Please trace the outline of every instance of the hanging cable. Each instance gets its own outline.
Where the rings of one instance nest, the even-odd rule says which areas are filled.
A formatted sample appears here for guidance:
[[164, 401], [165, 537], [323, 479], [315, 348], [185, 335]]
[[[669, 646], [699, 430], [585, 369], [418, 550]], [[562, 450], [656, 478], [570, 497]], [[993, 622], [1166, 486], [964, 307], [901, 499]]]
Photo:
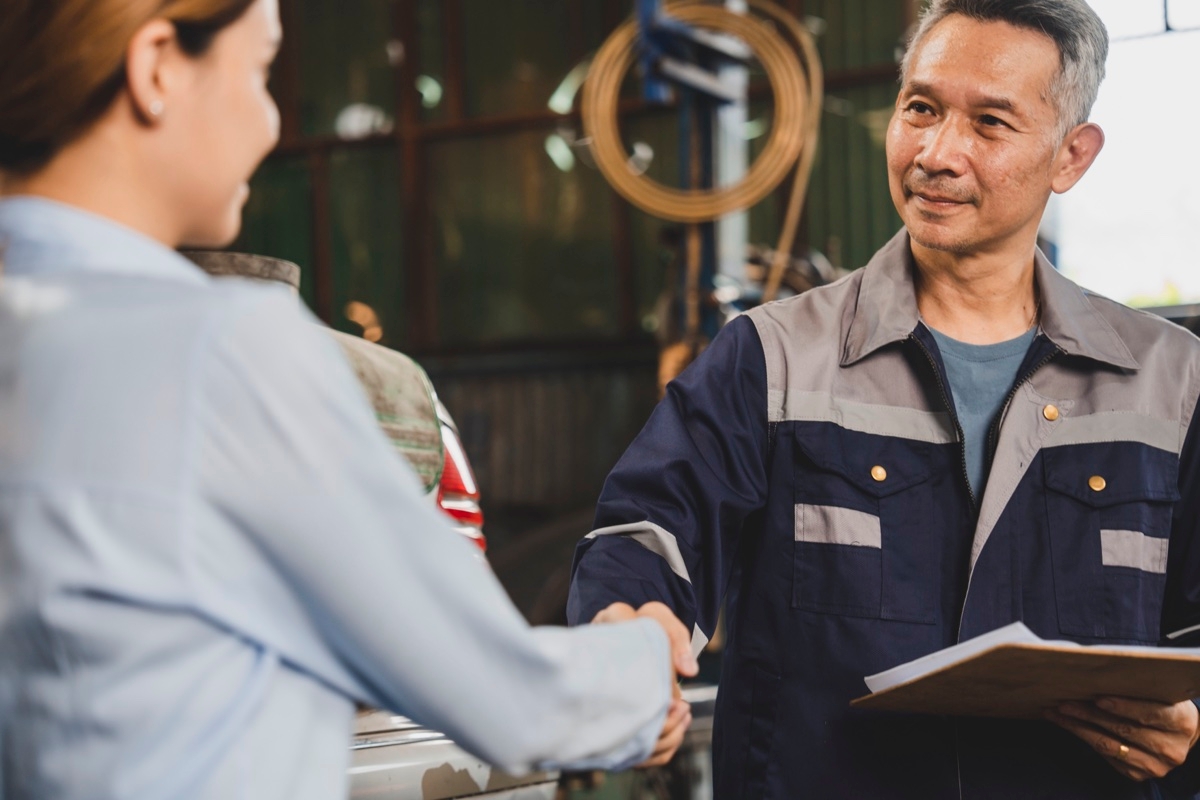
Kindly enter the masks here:
[[584, 127], [598, 168], [618, 193], [635, 206], [658, 218], [689, 224], [708, 222], [758, 204], [792, 175], [793, 185], [775, 256], [764, 291], [764, 303], [776, 297], [794, 243], [814, 162], [823, 100], [823, 74], [817, 49], [810, 34], [795, 18], [768, 0], [747, 0], [755, 15], [744, 15], [698, 0], [678, 0], [665, 4], [665, 11], [684, 24], [736, 37], [746, 44], [764, 69], [774, 97], [774, 123], [765, 148], [742, 180], [731, 186], [703, 190], [668, 187], [630, 169], [619, 127], [618, 107], [622, 83], [637, 57], [639, 30], [635, 19], [620, 25], [597, 53], [584, 85], [581, 107]]

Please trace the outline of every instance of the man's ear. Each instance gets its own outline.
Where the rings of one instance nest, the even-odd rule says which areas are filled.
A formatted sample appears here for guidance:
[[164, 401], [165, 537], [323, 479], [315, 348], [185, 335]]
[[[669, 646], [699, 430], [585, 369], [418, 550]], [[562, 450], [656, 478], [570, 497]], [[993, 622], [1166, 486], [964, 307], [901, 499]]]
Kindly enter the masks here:
[[1104, 146], [1105, 138], [1102, 128], [1093, 123], [1084, 123], [1071, 130], [1064, 140], [1055, 161], [1053, 178], [1051, 186], [1053, 191], [1060, 194], [1069, 190], [1079, 181], [1091, 166]]
[[142, 122], [149, 125], [156, 125], [168, 111], [172, 90], [177, 83], [174, 74], [179, 53], [176, 30], [168, 20], [155, 19], [142, 26], [131, 40], [126, 52], [126, 83], [130, 99]]

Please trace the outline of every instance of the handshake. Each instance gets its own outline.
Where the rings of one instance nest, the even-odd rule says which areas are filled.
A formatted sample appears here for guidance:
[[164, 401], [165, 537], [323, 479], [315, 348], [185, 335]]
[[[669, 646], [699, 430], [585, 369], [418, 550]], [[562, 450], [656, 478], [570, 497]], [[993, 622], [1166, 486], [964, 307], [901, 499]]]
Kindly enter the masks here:
[[640, 617], [653, 619], [661, 625], [669, 640], [672, 662], [673, 699], [662, 730], [651, 755], [639, 767], [653, 767], [665, 765], [671, 760], [682, 743], [686, 732], [692, 721], [690, 705], [682, 699], [676, 676], [693, 677], [698, 673], [698, 664], [691, 648], [691, 635], [684, 625], [666, 605], [660, 602], [649, 602], [636, 609], [625, 603], [614, 603], [595, 615], [592, 624], [616, 623], [633, 620]]

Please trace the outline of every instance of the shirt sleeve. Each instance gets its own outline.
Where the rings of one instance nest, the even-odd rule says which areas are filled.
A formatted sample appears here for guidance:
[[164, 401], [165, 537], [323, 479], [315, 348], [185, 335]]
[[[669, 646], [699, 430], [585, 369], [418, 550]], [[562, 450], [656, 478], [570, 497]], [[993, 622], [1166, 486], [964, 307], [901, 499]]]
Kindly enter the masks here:
[[677, 380], [673, 381], [649, 421], [609, 475], [599, 500], [595, 528], [576, 548], [567, 617], [573, 625], [587, 622], [610, 603], [621, 601], [635, 606], [652, 600], [666, 603], [693, 632], [693, 648], [698, 650], [712, 637], [743, 527], [764, 505], [767, 492], [768, 425], [766, 364], [760, 338], [752, 321], [743, 315], [726, 326], [707, 349]]
[[[1164, 647], [1200, 647], [1200, 415], [1194, 415], [1189, 426], [1180, 455], [1179, 476], [1180, 499], [1174, 509], [1168, 554], [1167, 572], [1161, 626]], [[1186, 762], [1161, 781], [1170, 790], [1189, 797], [1200, 794], [1200, 748], [1193, 748]]]
[[528, 627], [486, 565], [422, 492], [414, 475], [382, 434], [363, 393], [335, 345], [293, 297], [281, 293], [248, 292], [201, 359], [199, 482], [208, 502], [251, 540], [302, 604], [323, 642], [364, 686], [364, 701], [395, 711], [446, 733], [465, 749], [512, 773], [535, 768], [623, 768], [647, 758], [661, 729], [671, 697], [670, 657], [664, 632], [648, 620], [576, 630]]

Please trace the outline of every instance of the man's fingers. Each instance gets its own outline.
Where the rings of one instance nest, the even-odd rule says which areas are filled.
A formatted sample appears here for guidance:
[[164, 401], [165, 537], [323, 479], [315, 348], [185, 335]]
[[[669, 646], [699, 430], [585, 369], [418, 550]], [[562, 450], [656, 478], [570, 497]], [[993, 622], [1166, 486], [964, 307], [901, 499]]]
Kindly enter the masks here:
[[1132, 719], [1111, 714], [1087, 703], [1065, 703], [1058, 710], [1063, 717], [1086, 723], [1095, 730], [1104, 732], [1108, 737], [1116, 741], [1132, 744], [1142, 744], [1146, 737], [1152, 733], [1153, 729], [1148, 729]]
[[[640, 766], [646, 767], [655, 766], [660, 766], [669, 762], [675, 755], [682, 745], [687, 729], [687, 725], [682, 725], [663, 736], [657, 743], [653, 752]], [[691, 717], [689, 716], [684, 719], [690, 724]]]
[[637, 610], [637, 615], [652, 618], [659, 622], [668, 636], [675, 670], [678, 674], [688, 677], [694, 677], [699, 671], [698, 664], [691, 648], [691, 634], [683, 624], [665, 604], [658, 602], [651, 602], [643, 605]]
[[1100, 709], [1113, 715], [1140, 723], [1142, 726], [1172, 732], [1185, 730], [1188, 721], [1181, 706], [1116, 697], [1105, 697], [1097, 700], [1095, 704]]
[[1078, 737], [1100, 754], [1119, 772], [1136, 781], [1143, 781], [1153, 777], [1161, 777], [1167, 774], [1174, 765], [1167, 764], [1160, 758], [1144, 750], [1136, 744], [1131, 744], [1118, 738], [1110, 731], [1079, 719], [1056, 712], [1050, 712], [1046, 715], [1052, 721]]
[[658, 754], [663, 748], [663, 741], [678, 733], [686, 732], [691, 716], [690, 704], [682, 700], [674, 700], [672, 703], [659, 738], [659, 743], [655, 748], [654, 754]]
[[1047, 716], [1052, 721], [1078, 737], [1107, 759], [1123, 773], [1139, 767], [1136, 762], [1140, 761], [1141, 751], [1127, 746], [1123, 752], [1122, 747], [1125, 743], [1116, 739], [1110, 732], [1093, 726], [1079, 719], [1056, 712], [1049, 712]]
[[1104, 759], [1114, 770], [1128, 778], [1137, 782], [1143, 782], [1150, 779], [1150, 775], [1142, 770], [1135, 767], [1119, 759], [1105, 757]]
[[639, 766], [645, 767], [660, 766], [669, 762], [681, 745], [692, 720], [690, 707], [686, 702], [677, 700], [673, 702], [662, 732], [650, 757]]
[[[1120, 716], [1088, 703], [1066, 703], [1059, 709], [1066, 716], [1088, 723], [1092, 728], [1105, 732], [1111, 739], [1147, 753], [1154, 761], [1149, 771], [1156, 776], [1164, 770], [1168, 771], [1184, 762], [1194, 741], [1194, 706], [1190, 701], [1178, 707], [1127, 701], [1138, 705], [1133, 711], [1158, 720], [1169, 728], [1154, 727], [1126, 716]], [[1145, 706], [1159, 706], [1151, 710]], [[1161, 722], [1169, 718], [1170, 722]]]
[[592, 620], [592, 624], [601, 624], [621, 622], [635, 619], [637, 615], [632, 606], [626, 603], [620, 602], [612, 604], [599, 612], [595, 616]]

